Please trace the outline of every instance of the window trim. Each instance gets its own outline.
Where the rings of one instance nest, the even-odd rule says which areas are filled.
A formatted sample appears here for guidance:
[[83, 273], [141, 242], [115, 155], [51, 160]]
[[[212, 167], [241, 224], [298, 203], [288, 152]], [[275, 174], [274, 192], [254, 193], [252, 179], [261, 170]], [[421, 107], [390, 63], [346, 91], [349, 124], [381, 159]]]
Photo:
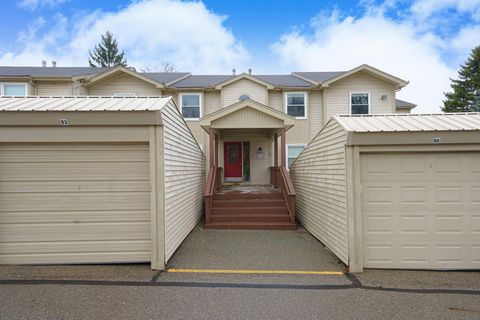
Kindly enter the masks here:
[[370, 114], [371, 106], [371, 95], [369, 91], [352, 91], [350, 92], [349, 93], [349, 115], [363, 115], [361, 114], [352, 114], [352, 94], [367, 94], [368, 96], [368, 108], [367, 115]]
[[[25, 88], [25, 96], [28, 96], [29, 94], [29, 88], [28, 83], [24, 82], [0, 82], [0, 96], [4, 96], [4, 86], [7, 85], [21, 85], [23, 84]], [[13, 97], [11, 96], [6, 96], [7, 97]]]
[[308, 119], [308, 92], [304, 91], [287, 91], [289, 92], [284, 92], [284, 111], [288, 116], [288, 95], [291, 94], [303, 94], [304, 96], [304, 116], [302, 117], [294, 117], [295, 119], [302, 120]]
[[[290, 147], [303, 147], [303, 148], [299, 155], [301, 154], [307, 145], [306, 143], [295, 143], [291, 144], [286, 144], [285, 153], [286, 151], [285, 158], [286, 162], [286, 166], [287, 170], [289, 170], [288, 161], [288, 152]], [[292, 163], [293, 164], [298, 157], [298, 155]]]
[[185, 95], [198, 95], [199, 97], [199, 117], [197, 118], [184, 118], [184, 120], [189, 121], [199, 121], [201, 117], [202, 119], [203, 113], [203, 92], [184, 92], [179, 94], [179, 101], [180, 111], [183, 117], [183, 102], [182, 102], [184, 94]]

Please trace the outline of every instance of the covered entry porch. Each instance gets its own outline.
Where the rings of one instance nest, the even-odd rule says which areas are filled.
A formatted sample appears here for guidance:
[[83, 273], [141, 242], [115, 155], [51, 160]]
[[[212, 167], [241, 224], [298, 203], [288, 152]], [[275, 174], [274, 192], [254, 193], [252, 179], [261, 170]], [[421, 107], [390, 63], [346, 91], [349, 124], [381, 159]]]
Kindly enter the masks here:
[[294, 125], [294, 119], [280, 112], [262, 104], [249, 100], [245, 100], [222, 109], [201, 119], [200, 125], [209, 135], [209, 156], [208, 175], [205, 193], [205, 228], [247, 229], [295, 229], [295, 192], [286, 167], [286, 131]]

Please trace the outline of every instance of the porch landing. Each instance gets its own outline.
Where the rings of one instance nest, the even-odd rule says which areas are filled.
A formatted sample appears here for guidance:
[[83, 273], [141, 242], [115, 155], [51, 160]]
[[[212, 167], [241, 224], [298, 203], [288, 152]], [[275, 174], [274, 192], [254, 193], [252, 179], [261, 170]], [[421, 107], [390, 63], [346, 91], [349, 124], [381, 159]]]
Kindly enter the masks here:
[[291, 230], [296, 229], [296, 224], [291, 222], [287, 206], [281, 190], [268, 185], [257, 186], [253, 185], [231, 184], [222, 186], [214, 193], [210, 221], [205, 224], [205, 228], [216, 229], [276, 229]]

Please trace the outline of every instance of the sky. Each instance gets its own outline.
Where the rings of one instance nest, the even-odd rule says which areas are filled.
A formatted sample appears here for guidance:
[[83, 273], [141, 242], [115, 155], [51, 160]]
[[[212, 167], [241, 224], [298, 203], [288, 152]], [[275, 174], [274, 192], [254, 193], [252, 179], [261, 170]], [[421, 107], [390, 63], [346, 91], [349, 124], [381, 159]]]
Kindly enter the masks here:
[[416, 113], [439, 112], [445, 92], [450, 90], [450, 78], [455, 78], [459, 67], [468, 57], [472, 49], [480, 44], [480, 0], [371, 0], [349, 1], [301, 0], [290, 1], [206, 0], [202, 1], [152, 0], [97, 1], [91, 0], [0, 0], [0, 65], [23, 65], [40, 66], [42, 60], [57, 61], [57, 66], [88, 66], [88, 51], [92, 49], [105, 31], [110, 30], [126, 54], [128, 65], [141, 69], [158, 70], [164, 62], [172, 64], [179, 70], [200, 74], [229, 74], [234, 67], [240, 73], [252, 68], [254, 74], [278, 74], [299, 71], [340, 71], [352, 69], [365, 63], [411, 82], [397, 93], [397, 97], [417, 104]]

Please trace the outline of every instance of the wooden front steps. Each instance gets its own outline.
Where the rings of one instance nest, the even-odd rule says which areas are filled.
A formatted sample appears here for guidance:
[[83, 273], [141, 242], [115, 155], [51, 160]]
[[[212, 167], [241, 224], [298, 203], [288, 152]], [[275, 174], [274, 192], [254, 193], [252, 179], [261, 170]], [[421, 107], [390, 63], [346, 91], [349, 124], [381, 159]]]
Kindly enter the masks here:
[[267, 186], [253, 187], [222, 187], [214, 194], [210, 220], [205, 226], [206, 228], [219, 229], [296, 229], [296, 225], [290, 221], [289, 213], [283, 195], [280, 190]]

